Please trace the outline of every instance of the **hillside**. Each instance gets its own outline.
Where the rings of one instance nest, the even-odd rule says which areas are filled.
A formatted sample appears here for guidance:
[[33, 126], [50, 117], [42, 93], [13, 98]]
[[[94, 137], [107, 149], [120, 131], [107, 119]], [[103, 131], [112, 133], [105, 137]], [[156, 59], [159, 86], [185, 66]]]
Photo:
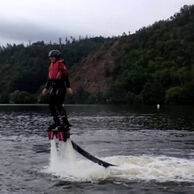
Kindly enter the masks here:
[[58, 49], [62, 52], [66, 62], [68, 69], [75, 65], [80, 63], [90, 53], [94, 52], [103, 44], [112, 40], [108, 38], [106, 39], [102, 37], [95, 37], [95, 38], [76, 40], [74, 40], [65, 44], [46, 44], [42, 41], [34, 43], [31, 45], [26, 46], [22, 45], [7, 45], [7, 47], [0, 47], [0, 102], [8, 102], [11, 93], [17, 90], [21, 91], [25, 91], [31, 94], [40, 94], [40, 87], [43, 87], [47, 79], [47, 74], [49, 63], [48, 56], [48, 52], [52, 49]]
[[113, 81], [111, 76], [109, 76], [109, 72], [113, 70], [114, 66], [114, 59], [113, 54], [116, 47], [119, 41], [115, 41], [108, 44], [102, 46], [94, 53], [89, 54], [88, 57], [83, 60], [79, 65], [75, 66], [71, 69], [70, 73], [72, 76], [70, 77], [72, 86], [75, 90], [79, 90], [77, 89], [82, 88], [90, 93], [95, 94], [99, 92], [103, 92], [107, 90], [109, 88]]
[[139, 103], [150, 104], [163, 103], [186, 104], [194, 104], [194, 34], [192, 33], [194, 29], [194, 6], [184, 6], [180, 11], [166, 21], [160, 21], [148, 27], [143, 28], [131, 35], [124, 35], [116, 42], [108, 48], [99, 50], [80, 65], [76, 72], [73, 82], [76, 87], [81, 86], [88, 92], [103, 92], [104, 99], [114, 103]]
[[64, 54], [70, 73], [71, 83], [74, 90], [74, 95], [67, 98], [67, 102], [76, 103], [125, 103], [139, 103], [150, 104], [163, 103], [186, 104], [194, 104], [194, 33], [194, 6], [184, 6], [179, 12], [167, 20], [163, 21], [159, 21], [150, 26], [142, 28], [134, 34], [127, 35], [123, 33], [123, 36], [114, 38], [103, 38], [101, 37], [76, 41], [63, 45], [58, 45], [46, 44], [43, 42], [39, 42], [26, 47], [22, 45], [9, 45], [5, 48], [1, 48], [0, 55], [0, 82], [1, 102], [6, 101], [10, 101], [10, 94], [17, 90], [26, 91], [37, 96], [40, 92], [40, 88], [44, 85], [47, 75], [48, 61], [47, 54], [50, 49], [56, 48], [61, 50]]

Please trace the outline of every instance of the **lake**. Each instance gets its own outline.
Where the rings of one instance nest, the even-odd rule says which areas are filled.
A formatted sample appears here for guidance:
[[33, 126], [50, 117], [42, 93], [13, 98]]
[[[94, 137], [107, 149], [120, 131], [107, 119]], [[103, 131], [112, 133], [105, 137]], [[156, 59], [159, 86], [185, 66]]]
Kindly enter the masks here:
[[156, 106], [125, 106], [91, 105], [67, 105], [66, 108], [69, 118], [70, 123], [73, 125], [71, 129], [71, 139], [90, 153], [103, 160], [117, 165], [118, 166], [105, 168], [89, 161], [81, 156], [72, 149], [71, 142], [59, 142], [56, 140], [49, 141], [47, 137], [47, 126], [53, 122], [47, 105], [0, 105], [0, 194], [6, 194], [10, 193], [17, 194], [60, 194], [64, 193], [71, 194], [87, 193], [85, 194], [134, 193], [142, 194], [187, 193], [194, 193], [194, 112], [193, 107], [185, 106], [161, 106], [160, 110], [156, 110]]

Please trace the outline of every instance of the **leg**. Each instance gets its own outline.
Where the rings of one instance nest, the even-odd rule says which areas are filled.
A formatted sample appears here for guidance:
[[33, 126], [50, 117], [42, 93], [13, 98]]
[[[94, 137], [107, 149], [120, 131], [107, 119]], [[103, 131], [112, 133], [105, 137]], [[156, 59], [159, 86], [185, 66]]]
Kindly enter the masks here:
[[56, 110], [55, 97], [54, 95], [51, 95], [50, 98], [49, 108], [52, 116], [53, 116], [54, 123], [53, 124], [49, 126], [48, 130], [50, 130], [54, 129], [58, 126], [60, 126], [60, 119], [59, 118]]
[[[60, 127], [57, 129], [59, 130], [58, 133], [59, 135], [62, 134], [63, 141], [66, 141], [70, 136], [70, 129], [69, 127], [71, 126], [68, 121], [66, 111], [63, 107], [62, 105], [64, 100], [65, 94], [65, 90], [63, 88], [59, 88], [56, 92], [56, 98], [55, 100], [56, 104], [56, 108], [61, 117], [62, 123]], [[60, 138], [59, 141], [61, 140]]]
[[71, 126], [68, 121], [67, 116], [67, 115], [66, 111], [62, 105], [64, 100], [65, 95], [65, 91], [62, 89], [58, 89], [61, 91], [57, 93], [59, 95], [56, 95], [57, 100], [56, 98], [56, 100], [57, 104], [56, 102], [56, 107], [61, 117], [62, 121], [62, 125], [65, 127], [69, 127]]
[[62, 121], [62, 125], [65, 127], [70, 127], [71, 125], [70, 126], [69, 122], [67, 118], [67, 114], [66, 111], [63, 107], [62, 104], [57, 104], [56, 106], [59, 113], [61, 117]]

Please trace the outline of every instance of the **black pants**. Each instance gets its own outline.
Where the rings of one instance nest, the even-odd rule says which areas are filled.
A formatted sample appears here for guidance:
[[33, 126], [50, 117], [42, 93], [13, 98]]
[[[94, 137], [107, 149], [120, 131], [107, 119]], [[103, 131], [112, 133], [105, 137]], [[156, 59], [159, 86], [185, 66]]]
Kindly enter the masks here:
[[66, 91], [65, 88], [52, 88], [51, 92], [50, 93], [50, 99], [49, 106], [51, 113], [52, 117], [53, 116], [55, 122], [56, 117], [57, 118], [59, 118], [59, 114], [63, 119], [64, 117], [66, 121], [67, 120], [67, 116], [66, 111], [62, 105], [64, 101]]

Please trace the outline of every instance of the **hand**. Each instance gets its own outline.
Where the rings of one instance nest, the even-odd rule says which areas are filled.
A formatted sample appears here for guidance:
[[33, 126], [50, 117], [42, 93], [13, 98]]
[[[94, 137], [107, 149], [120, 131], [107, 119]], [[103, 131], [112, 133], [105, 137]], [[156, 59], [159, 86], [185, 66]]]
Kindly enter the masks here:
[[67, 93], [71, 95], [72, 93], [73, 95], [73, 92], [71, 88], [67, 88]]
[[42, 95], [45, 95], [47, 91], [47, 88], [44, 88], [42, 91]]

